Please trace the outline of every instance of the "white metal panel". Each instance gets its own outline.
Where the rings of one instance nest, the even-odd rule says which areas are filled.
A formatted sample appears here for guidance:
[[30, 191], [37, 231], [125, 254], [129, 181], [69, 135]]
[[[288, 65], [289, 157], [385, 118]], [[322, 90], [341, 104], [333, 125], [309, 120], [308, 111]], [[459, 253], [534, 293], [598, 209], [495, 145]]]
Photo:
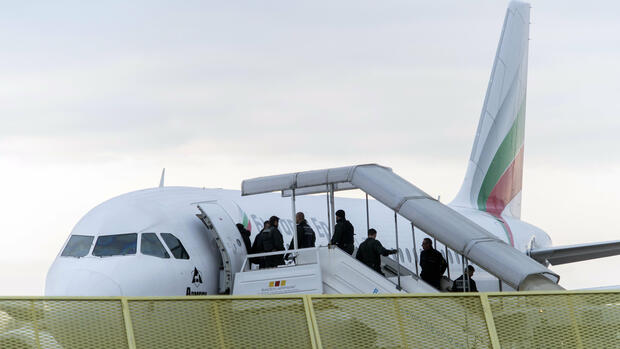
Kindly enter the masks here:
[[295, 182], [295, 178], [296, 174], [285, 174], [281, 175], [271, 176], [255, 178], [250, 180], [244, 180], [242, 183], [242, 195], [251, 195], [265, 193], [287, 189], [291, 189]]
[[246, 272], [240, 272], [236, 274], [233, 295], [267, 295], [290, 294], [322, 294], [323, 290], [321, 274], [321, 269], [317, 263], [295, 266], [288, 266], [250, 271]]
[[351, 177], [356, 169], [365, 167], [382, 168], [391, 172], [389, 168], [383, 167], [376, 164], [363, 164], [365, 165], [350, 166], [335, 168], [309, 171], [248, 179], [242, 181], [242, 196], [251, 195], [277, 191], [289, 190], [295, 188], [316, 187], [329, 184], [344, 183], [351, 182]]
[[246, 255], [245, 250], [240, 241], [241, 236], [235, 224], [225, 210], [214, 201], [209, 203], [201, 203], [197, 205], [199, 209], [206, 217], [201, 217], [209, 233], [216, 235], [215, 238], [219, 239], [219, 245], [225, 250], [219, 251], [221, 252], [224, 265], [224, 269], [230, 279], [226, 284], [229, 286], [233, 284], [234, 280], [232, 280], [235, 273], [241, 270]]
[[[354, 171], [356, 166], [346, 166], [348, 167], [343, 167], [328, 169], [327, 179], [330, 183], [345, 182], [349, 182], [352, 171]], [[364, 166], [363, 164], [359, 166]]]
[[301, 172], [297, 174], [297, 187], [301, 188], [304, 187], [308, 187], [320, 185], [323, 185], [327, 183], [348, 182], [349, 180], [349, 174], [351, 170], [350, 166], [345, 167]]
[[[329, 185], [315, 185], [317, 186], [306, 187], [295, 189], [296, 196], [306, 195], [313, 194], [324, 193], [329, 191]], [[334, 183], [334, 191], [339, 191], [357, 189], [356, 187], [349, 183]], [[282, 190], [282, 197], [290, 197], [292, 194], [292, 190]]]
[[421, 229], [439, 240], [450, 248], [460, 252], [464, 251], [469, 241], [483, 239], [495, 239], [497, 238], [470, 220], [464, 217], [460, 214], [435, 200], [429, 199], [414, 199], [408, 201], [404, 204], [399, 212], [402, 216], [408, 219]]
[[398, 293], [403, 291], [398, 290], [396, 285], [381, 275], [372, 270], [345, 252], [337, 248], [332, 248], [322, 247], [319, 250], [320, 262], [324, 286], [324, 292], [328, 294], [365, 294], [388, 293]]
[[[438, 293], [437, 289], [421, 280], [422, 279], [417, 279], [411, 276], [401, 276], [401, 285], [402, 289], [409, 293]], [[391, 277], [392, 282], [397, 282], [397, 277]]]
[[406, 198], [417, 197], [424, 197], [431, 198], [429, 195], [386, 168], [377, 166], [365, 166], [356, 168], [352, 180], [353, 185], [363, 190], [382, 203], [392, 209], [398, 210]]

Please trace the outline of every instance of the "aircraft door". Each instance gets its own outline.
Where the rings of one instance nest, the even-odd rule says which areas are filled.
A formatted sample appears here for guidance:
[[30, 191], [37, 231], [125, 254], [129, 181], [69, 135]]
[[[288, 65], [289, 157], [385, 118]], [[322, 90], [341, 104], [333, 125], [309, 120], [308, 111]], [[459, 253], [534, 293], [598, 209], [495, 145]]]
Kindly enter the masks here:
[[232, 293], [234, 274], [240, 271], [246, 254], [241, 235], [238, 230], [235, 223], [230, 216], [216, 201], [200, 203], [197, 206], [200, 212], [197, 216], [204, 224], [210, 239], [213, 239], [221, 255], [222, 269], [220, 272], [220, 293]]

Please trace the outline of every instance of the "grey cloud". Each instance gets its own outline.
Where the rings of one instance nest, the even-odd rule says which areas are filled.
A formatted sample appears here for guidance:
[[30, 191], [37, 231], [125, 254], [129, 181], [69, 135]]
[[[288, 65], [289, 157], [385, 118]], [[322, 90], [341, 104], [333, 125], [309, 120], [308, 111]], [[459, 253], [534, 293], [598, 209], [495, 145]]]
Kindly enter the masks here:
[[[32, 25], [15, 31], [23, 35], [3, 39], [12, 51], [0, 67], [6, 78], [0, 82], [3, 122], [0, 137], [10, 138], [0, 152], [14, 150], [15, 138], [38, 139], [32, 147], [48, 147], [45, 153], [54, 158], [81, 159], [80, 153], [103, 157], [156, 156], [163, 151], [189, 153], [191, 144], [208, 142], [210, 151], [236, 156], [250, 151], [259, 156], [302, 154], [326, 158], [336, 150], [347, 157], [360, 153], [380, 157], [389, 153], [404, 157], [466, 159], [473, 139], [505, 8], [504, 4], [473, 3], [417, 4], [402, 2], [380, 6], [373, 2], [337, 3], [293, 3], [273, 1], [257, 4], [189, 3], [171, 7], [163, 3], [75, 5], [66, 14], [57, 8], [23, 9], [8, 21], [16, 25], [24, 21]], [[614, 106], [588, 105], [593, 95], [581, 92], [579, 85], [593, 81], [606, 84], [604, 72], [615, 66], [618, 53], [607, 46], [598, 55], [590, 51], [593, 73], [577, 76], [568, 73], [582, 62], [559, 63], [544, 57], [555, 52], [571, 52], [581, 45], [591, 49], [587, 35], [562, 35], [562, 29], [587, 16], [569, 5], [556, 14], [541, 5], [541, 13], [533, 27], [533, 33], [541, 33], [532, 44], [531, 59], [527, 134], [528, 144], [541, 145], [553, 151], [557, 144], [570, 144], [584, 127], [580, 122], [584, 114], [597, 116], [599, 122], [589, 122], [584, 128], [591, 132], [617, 129]], [[596, 154], [599, 146], [607, 147], [616, 140], [611, 132], [601, 131], [598, 140], [581, 146], [584, 152]], [[601, 40], [604, 27], [591, 27], [588, 32]], [[607, 83], [602, 89], [613, 92], [618, 86]], [[27, 152], [23, 139], [17, 148]], [[590, 16], [606, 16], [592, 9]]]

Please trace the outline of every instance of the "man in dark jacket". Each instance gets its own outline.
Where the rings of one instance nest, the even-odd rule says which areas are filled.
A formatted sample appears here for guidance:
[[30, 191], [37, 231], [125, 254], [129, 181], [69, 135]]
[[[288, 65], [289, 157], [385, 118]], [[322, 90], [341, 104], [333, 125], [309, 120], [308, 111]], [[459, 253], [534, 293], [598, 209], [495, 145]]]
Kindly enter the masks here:
[[440, 288], [440, 281], [447, 265], [447, 263], [440, 252], [433, 248], [431, 239], [425, 238], [422, 244], [423, 251], [420, 254], [420, 265], [422, 269], [420, 276], [427, 283], [439, 290]]
[[380, 257], [381, 255], [386, 256], [397, 253], [397, 250], [388, 250], [383, 247], [380, 241], [376, 240], [376, 230], [371, 228], [368, 232], [368, 237], [365, 241], [361, 243], [357, 251], [356, 258], [363, 263], [380, 274], [385, 276], [381, 270], [381, 262]]
[[236, 225], [239, 231], [243, 241], [246, 248], [247, 253], [250, 254], [252, 249], [251, 248], [251, 243], [250, 238], [251, 232], [246, 229], [243, 225], [244, 224], [237, 223]]
[[261, 232], [269, 228], [270, 227], [268, 219], [267, 221], [264, 221], [263, 225], [264, 223], [262, 230], [261, 228]]
[[334, 228], [334, 235], [332, 238], [330, 243], [337, 246], [352, 256], [354, 249], [354, 227], [349, 221], [345, 219], [345, 210], [339, 210], [335, 212], [336, 216], [336, 224]]
[[452, 292], [466, 292], [464, 291], [473, 292], [478, 292], [477, 287], [475, 282], [472, 278], [475, 270], [473, 266], [469, 265], [467, 267], [468, 278], [467, 283], [464, 279], [464, 275], [462, 275], [454, 281], [453, 285], [451, 289]]
[[[310, 227], [305, 219], [305, 216], [303, 212], [296, 212], [296, 222], [297, 226], [296, 228], [297, 234], [298, 248], [306, 248], [315, 247], [315, 243], [316, 239], [315, 233], [311, 227]], [[294, 249], [294, 240], [292, 238], [288, 248], [289, 250]]]
[[[282, 235], [278, 229], [279, 218], [275, 216], [272, 216], [269, 221], [270, 227], [259, 233], [255, 239], [252, 249], [253, 253], [259, 253], [281, 251], [285, 250]], [[265, 256], [259, 263], [259, 268], [269, 268], [284, 264], [284, 259], [282, 255]]]
[[[269, 221], [264, 221], [263, 227], [259, 233], [255, 238], [254, 242], [251, 247], [250, 254], [260, 253], [264, 252], [263, 251], [262, 241], [264, 232], [269, 229]], [[250, 259], [250, 263], [254, 264], [258, 264], [260, 269], [265, 268], [265, 257], [256, 257]]]

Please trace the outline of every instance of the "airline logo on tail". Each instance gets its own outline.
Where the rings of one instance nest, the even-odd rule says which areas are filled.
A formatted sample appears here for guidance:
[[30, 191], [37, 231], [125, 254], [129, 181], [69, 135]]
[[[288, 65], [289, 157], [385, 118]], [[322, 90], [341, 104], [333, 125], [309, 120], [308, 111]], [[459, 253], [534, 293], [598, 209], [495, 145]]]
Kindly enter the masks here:
[[508, 204], [521, 192], [522, 184], [524, 141], [525, 109], [525, 100], [521, 105], [517, 117], [508, 133], [500, 145], [484, 177], [478, 196], [477, 204], [479, 209], [486, 211], [496, 216], [500, 216]]

